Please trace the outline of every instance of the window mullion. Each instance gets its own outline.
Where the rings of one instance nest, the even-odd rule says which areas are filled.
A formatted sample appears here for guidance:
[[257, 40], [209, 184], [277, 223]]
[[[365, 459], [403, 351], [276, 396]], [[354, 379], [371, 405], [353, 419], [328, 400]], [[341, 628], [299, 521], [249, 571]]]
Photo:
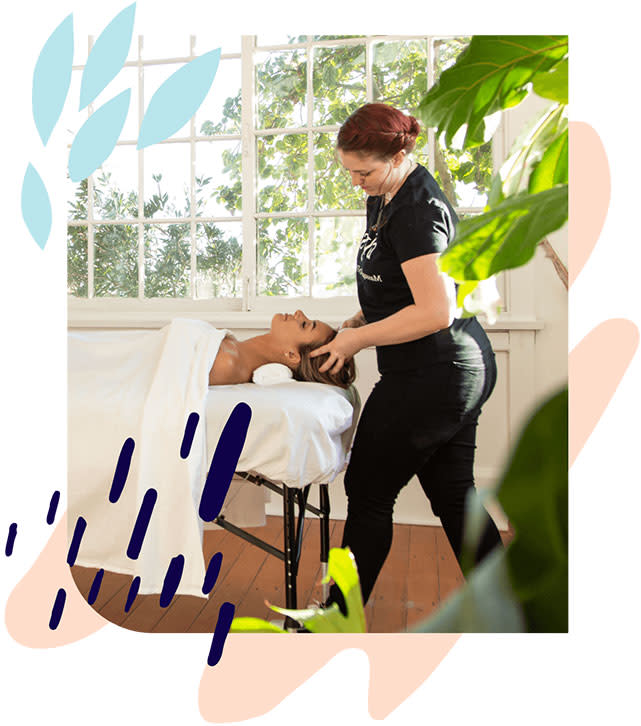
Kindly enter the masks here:
[[309, 216], [308, 223], [308, 295], [312, 297], [314, 286], [314, 266], [316, 235], [316, 227], [313, 215], [315, 204], [314, 183], [315, 161], [314, 157], [313, 124], [314, 97], [313, 80], [313, 49], [311, 43], [312, 36], [308, 36], [307, 53], [307, 126], [308, 148], [308, 200], [307, 207]]
[[241, 138], [242, 160], [242, 267], [243, 311], [249, 311], [255, 309], [256, 289], [257, 242], [256, 237], [256, 145], [255, 122], [255, 81], [254, 62], [255, 36], [241, 36]]
[[[196, 299], [196, 283], [197, 267], [196, 244], [196, 197], [195, 188], [196, 152], [195, 135], [196, 131], [195, 118], [195, 113], [190, 120], [190, 218], [190, 298]], [[195, 54], [196, 36], [190, 35], [190, 61], [196, 57]]]
[[[138, 220], [137, 224], [138, 240], [138, 299], [144, 300], [145, 273], [144, 246], [144, 226], [143, 222], [144, 216], [144, 152], [142, 148], [137, 151], [138, 157]], [[138, 81], [138, 129], [141, 126], [144, 114], [144, 73], [142, 61], [142, 53], [144, 42], [143, 35], [138, 35], [138, 59], [137, 63]]]
[[[434, 40], [431, 36], [427, 41], [427, 92], [434, 85], [435, 79], [434, 67], [435, 63], [434, 52]], [[428, 141], [428, 170], [434, 177], [435, 173], [436, 145], [437, 141], [433, 127], [427, 129]]]
[[[88, 219], [87, 232], [87, 263], [88, 267], [87, 286], [87, 294], [90, 299], [95, 297], [94, 282], [94, 219], [93, 206], [94, 202], [93, 175], [89, 175], [87, 179], [87, 215]], [[93, 44], [93, 36], [88, 36], [88, 57], [91, 52]], [[93, 104], [89, 104], [87, 111], [89, 117], [93, 111]]]

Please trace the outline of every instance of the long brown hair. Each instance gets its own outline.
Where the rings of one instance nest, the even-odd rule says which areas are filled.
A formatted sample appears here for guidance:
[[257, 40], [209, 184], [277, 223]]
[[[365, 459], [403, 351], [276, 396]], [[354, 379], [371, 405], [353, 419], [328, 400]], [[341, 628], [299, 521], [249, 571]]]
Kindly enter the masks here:
[[329, 370], [321, 373], [319, 369], [327, 359], [328, 354], [320, 355], [312, 358], [309, 354], [315, 349], [332, 341], [337, 335], [337, 330], [333, 329], [325, 341], [319, 344], [309, 344], [301, 346], [299, 350], [300, 362], [297, 368], [292, 370], [294, 379], [302, 381], [330, 384], [346, 388], [355, 380], [356, 374], [355, 362], [353, 358], [345, 362], [339, 372], [334, 374]]

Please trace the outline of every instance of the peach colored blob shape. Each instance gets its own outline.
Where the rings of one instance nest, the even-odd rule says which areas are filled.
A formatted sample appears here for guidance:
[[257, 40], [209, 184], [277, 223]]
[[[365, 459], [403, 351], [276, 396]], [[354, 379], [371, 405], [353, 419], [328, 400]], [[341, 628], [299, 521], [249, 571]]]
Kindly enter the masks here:
[[[91, 634], [106, 625], [107, 621], [95, 612], [78, 591], [66, 561], [67, 551], [67, 518], [65, 512], [44, 549], [34, 564], [14, 589], [8, 599], [5, 611], [5, 620], [8, 632], [14, 640], [27, 647], [40, 648], [56, 647], [77, 641]], [[65, 606], [58, 628], [51, 631], [49, 624], [52, 609], [59, 588], [64, 588], [66, 592]]]
[[[243, 720], [263, 715], [273, 708], [342, 650], [355, 648], [364, 649], [370, 660], [369, 711], [373, 719], [383, 719], [409, 696], [437, 667], [459, 638], [459, 634], [318, 634], [308, 635], [248, 634], [230, 634], [227, 639], [223, 656], [216, 666], [206, 668], [199, 687], [199, 710], [205, 720], [218, 723]], [[244, 690], [243, 684], [247, 684], [251, 698], [228, 697], [233, 693], [238, 694]], [[275, 651], [279, 662], [275, 668]]]
[[569, 448], [569, 462], [571, 466], [598, 422], [620, 382], [639, 344], [639, 331], [631, 321], [624, 319], [611, 319], [602, 323], [590, 332], [571, 352], [569, 358], [569, 374], [571, 382], [569, 404], [570, 425]]
[[610, 171], [607, 156], [602, 142], [595, 130], [585, 122], [571, 122], [570, 129], [569, 163], [570, 167], [569, 215], [569, 284], [572, 284], [585, 264], [598, 240], [608, 211], [611, 186]]

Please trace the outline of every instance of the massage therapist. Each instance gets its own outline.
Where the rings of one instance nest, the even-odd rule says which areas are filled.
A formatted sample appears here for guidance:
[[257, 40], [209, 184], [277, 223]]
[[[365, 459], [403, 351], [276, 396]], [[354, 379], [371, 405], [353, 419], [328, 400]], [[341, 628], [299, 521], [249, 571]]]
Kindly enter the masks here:
[[[361, 309], [343, 325], [339, 335], [310, 355], [330, 354], [320, 370], [338, 370], [361, 349], [375, 345], [380, 376], [362, 410], [345, 479], [348, 508], [342, 546], [349, 546], [356, 559], [364, 603], [369, 597], [392, 543], [394, 504], [399, 492], [416, 474], [435, 514], [439, 517], [456, 556], [461, 555], [465, 501], [469, 491], [475, 496], [473, 472], [476, 429], [481, 408], [492, 392], [496, 379], [496, 366], [491, 344], [476, 318], [452, 319], [454, 286], [437, 268], [437, 259], [454, 237], [457, 215], [429, 171], [409, 157], [420, 129], [417, 120], [390, 106], [376, 103], [362, 106], [347, 119], [338, 132], [337, 157], [353, 182], [367, 194], [367, 224], [357, 255], [357, 287]], [[474, 562], [478, 562], [500, 542], [498, 530], [488, 515]], [[340, 592], [334, 585], [330, 599], [340, 601]]]

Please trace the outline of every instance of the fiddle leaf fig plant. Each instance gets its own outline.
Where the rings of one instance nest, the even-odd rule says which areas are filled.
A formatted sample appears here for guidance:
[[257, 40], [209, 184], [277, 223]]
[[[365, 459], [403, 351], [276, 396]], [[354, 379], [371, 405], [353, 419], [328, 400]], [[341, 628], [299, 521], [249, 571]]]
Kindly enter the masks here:
[[479, 312], [476, 300], [474, 310], [465, 300], [472, 301], [477, 284], [503, 271], [526, 264], [534, 255], [538, 244], [548, 243], [547, 236], [565, 225], [568, 218], [568, 126], [566, 115], [568, 96], [568, 36], [489, 36], [474, 36], [454, 64], [444, 72], [420, 103], [417, 114], [428, 127], [434, 128], [447, 147], [459, 141], [463, 150], [485, 144], [495, 132], [498, 113], [516, 106], [532, 93], [550, 101], [549, 105], [516, 140], [509, 158], [493, 178], [486, 208], [482, 214], [462, 219], [457, 228], [456, 238], [439, 259], [440, 268], [459, 284], [459, 305], [470, 314]]

